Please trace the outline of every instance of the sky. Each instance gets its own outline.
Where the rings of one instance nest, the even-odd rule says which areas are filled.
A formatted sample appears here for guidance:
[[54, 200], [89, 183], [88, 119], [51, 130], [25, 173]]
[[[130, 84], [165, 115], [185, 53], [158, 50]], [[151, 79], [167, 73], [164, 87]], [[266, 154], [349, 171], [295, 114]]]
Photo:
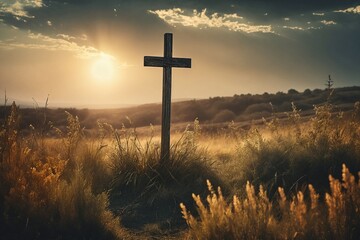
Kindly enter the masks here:
[[206, 0], [128, 0], [0, 0], [0, 101], [5, 101], [5, 93], [9, 101], [16, 101], [21, 104], [35, 104], [44, 105], [48, 96], [50, 107], [119, 107], [127, 105], [162, 102], [162, 68], [143, 67], [144, 56], [163, 56], [163, 34], [169, 32], [174, 34], [173, 56], [192, 58], [192, 69], [173, 69], [172, 100], [191, 99], [200, 99], [218, 96], [230, 96], [250, 93], [255, 94], [285, 92], [289, 89], [301, 90], [323, 88], [330, 73], [335, 87], [360, 86], [360, 1], [334, 0]]

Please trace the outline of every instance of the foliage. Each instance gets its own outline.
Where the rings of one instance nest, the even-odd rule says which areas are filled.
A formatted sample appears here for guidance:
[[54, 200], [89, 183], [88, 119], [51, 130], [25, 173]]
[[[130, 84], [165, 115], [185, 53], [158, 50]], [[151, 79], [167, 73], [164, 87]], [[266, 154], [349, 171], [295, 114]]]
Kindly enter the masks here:
[[[177, 123], [192, 122], [196, 117], [200, 119], [202, 123], [211, 123], [218, 122], [222, 119], [229, 121], [233, 120], [237, 122], [244, 120], [253, 120], [268, 116], [271, 111], [268, 105], [270, 101], [278, 112], [286, 112], [291, 111], [291, 102], [293, 102], [306, 114], [313, 113], [313, 105], [317, 105], [327, 101], [329, 94], [326, 90], [316, 89], [312, 91], [308, 89], [303, 92], [298, 93], [293, 89], [289, 89], [288, 94], [280, 92], [275, 94], [271, 93], [257, 94], [253, 95], [247, 94], [234, 95], [233, 97], [213, 97], [209, 99], [191, 100], [172, 103], [172, 122]], [[43, 109], [39, 108], [33, 109], [29, 108], [21, 109], [22, 119], [20, 123], [20, 130], [27, 131], [30, 124], [37, 126], [35, 123], [43, 124], [44, 120], [43, 116], [46, 111], [46, 120], [53, 123], [54, 126], [60, 127], [63, 131], [67, 123], [67, 112], [74, 116], [78, 116], [81, 125], [87, 129], [97, 129], [97, 120], [101, 120], [110, 124], [115, 128], [121, 128], [123, 122], [128, 127], [133, 126], [138, 127], [149, 126], [150, 124], [157, 125], [161, 123], [161, 104], [147, 104], [143, 105], [118, 109], [77, 109], [71, 108], [65, 109], [61, 108], [57, 109]], [[341, 105], [344, 110], [349, 110], [349, 105], [360, 100], [360, 87], [347, 87], [343, 88], [336, 88], [330, 100], [334, 104]], [[0, 118], [9, 113], [10, 111], [9, 107], [0, 107]], [[133, 122], [131, 126], [126, 120], [127, 115]], [[218, 116], [217, 116], [221, 111], [226, 111]]]
[[224, 110], [223, 110], [218, 113], [214, 116], [213, 121], [217, 123], [221, 122], [225, 122], [232, 121], [236, 118], [236, 115], [231, 111], [227, 109], [226, 109]]

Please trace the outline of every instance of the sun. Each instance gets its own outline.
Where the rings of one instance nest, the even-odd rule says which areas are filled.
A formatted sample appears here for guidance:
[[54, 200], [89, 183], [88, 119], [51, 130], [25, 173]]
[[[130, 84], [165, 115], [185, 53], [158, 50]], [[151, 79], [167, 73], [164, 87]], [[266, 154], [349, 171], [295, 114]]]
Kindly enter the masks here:
[[114, 78], [115, 68], [115, 60], [113, 57], [106, 54], [102, 53], [92, 66], [91, 73], [94, 79], [98, 80], [99, 81], [108, 81], [113, 79]]

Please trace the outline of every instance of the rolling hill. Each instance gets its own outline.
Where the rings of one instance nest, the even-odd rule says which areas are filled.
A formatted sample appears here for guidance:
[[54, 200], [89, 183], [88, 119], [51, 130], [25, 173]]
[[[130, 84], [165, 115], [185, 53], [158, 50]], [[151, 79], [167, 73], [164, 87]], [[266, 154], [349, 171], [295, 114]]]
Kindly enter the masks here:
[[[279, 92], [272, 94], [267, 93], [254, 95], [248, 94], [235, 95], [231, 97], [212, 97], [208, 99], [181, 101], [172, 103], [172, 123], [181, 123], [190, 122], [197, 118], [204, 124], [214, 124], [232, 121], [237, 122], [256, 120], [269, 117], [275, 112], [280, 116], [285, 112], [291, 111], [291, 103], [293, 102], [303, 115], [313, 115], [313, 106], [329, 102], [336, 106], [337, 110], [346, 111], [353, 107], [354, 102], [360, 101], [360, 87], [345, 87], [333, 89], [332, 94], [327, 90], [323, 90], [317, 89], [313, 90], [307, 89], [303, 92], [299, 92], [293, 89], [289, 89], [287, 93]], [[21, 108], [21, 129], [27, 129], [31, 123], [34, 127], [42, 125], [49, 121], [55, 126], [62, 127], [66, 125], [66, 111], [74, 115], [78, 116], [81, 123], [86, 129], [92, 129], [96, 127], [98, 120], [109, 123], [118, 128], [124, 124], [127, 126], [139, 127], [153, 125], [159, 125], [161, 122], [161, 104], [146, 104], [133, 107], [113, 109], [86, 109], [64, 108], [50, 109], [52, 108]], [[2, 107], [0, 108], [1, 120], [8, 113], [9, 107]]]

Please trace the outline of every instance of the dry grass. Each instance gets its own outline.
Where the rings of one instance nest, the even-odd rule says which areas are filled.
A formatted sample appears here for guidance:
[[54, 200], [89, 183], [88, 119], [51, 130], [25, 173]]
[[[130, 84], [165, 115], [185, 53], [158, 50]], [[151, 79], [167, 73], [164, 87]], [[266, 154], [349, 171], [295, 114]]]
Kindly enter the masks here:
[[[18, 122], [17, 107], [13, 104], [11, 113], [5, 121], [0, 134], [2, 157], [0, 163], [0, 172], [1, 184], [0, 188], [1, 232], [1, 238], [20, 239], [57, 239], [61, 238], [70, 239], [116, 239], [127, 235], [119, 223], [119, 218], [113, 215], [108, 209], [109, 205], [107, 193], [94, 193], [89, 176], [85, 168], [78, 163], [78, 151], [83, 150], [87, 146], [81, 145], [81, 132], [77, 118], [68, 115], [68, 130], [61, 140], [62, 144], [55, 146], [51, 143], [46, 143], [45, 139], [30, 139], [26, 141], [20, 138], [17, 129]], [[95, 164], [94, 159], [86, 159]]]
[[[329, 103], [315, 107], [315, 115], [305, 123], [295, 105], [286, 120], [279, 120], [275, 114], [261, 126], [254, 126], [248, 131], [231, 122], [214, 132], [201, 127], [197, 120], [183, 131], [179, 125], [172, 139], [171, 159], [163, 164], [159, 163], [159, 140], [157, 127], [140, 132], [124, 127], [117, 129], [108, 124], [98, 123], [98, 130], [89, 137], [77, 117], [67, 114], [67, 127], [60, 130], [45, 124], [30, 128], [30, 135], [25, 137], [19, 129], [18, 108], [13, 104], [11, 113], [3, 122], [0, 132], [0, 221], [0, 238], [65, 239], [113, 239], [149, 237], [154, 236], [184, 238], [178, 233], [186, 227], [184, 216], [189, 228], [185, 238], [207, 239], [355, 239], [359, 234], [359, 185], [358, 176], [352, 176], [360, 170], [360, 103], [356, 103], [353, 111], [346, 114], [334, 113], [334, 107]], [[54, 139], [47, 135], [47, 130], [58, 133]], [[222, 189], [214, 190], [210, 182]], [[136, 230], [137, 234], [130, 234], [128, 229]], [[178, 206], [183, 201], [182, 211]], [[206, 178], [210, 180], [206, 189]]]
[[[195, 239], [357, 239], [360, 232], [360, 219], [359, 215], [360, 203], [360, 180], [356, 181], [354, 176], [350, 173], [348, 168], [343, 164], [342, 175], [342, 181], [335, 179], [330, 175], [329, 177], [331, 192], [327, 193], [324, 201], [319, 201], [319, 196], [315, 191], [312, 185], [308, 185], [308, 191], [300, 191], [288, 200], [282, 187], [278, 189], [278, 201], [271, 202], [261, 185], [257, 194], [254, 187], [248, 182], [246, 186], [246, 196], [241, 199], [235, 195], [229, 204], [225, 199], [220, 188], [215, 192], [210, 182], [208, 180], [208, 187], [210, 194], [206, 199], [206, 204], [201, 200], [200, 196], [194, 194], [193, 198], [197, 206], [197, 210], [199, 217], [194, 217], [186, 208], [184, 204], [180, 205], [182, 210], [183, 216], [189, 227], [188, 238]], [[309, 196], [310, 202], [305, 201], [305, 194]]]

